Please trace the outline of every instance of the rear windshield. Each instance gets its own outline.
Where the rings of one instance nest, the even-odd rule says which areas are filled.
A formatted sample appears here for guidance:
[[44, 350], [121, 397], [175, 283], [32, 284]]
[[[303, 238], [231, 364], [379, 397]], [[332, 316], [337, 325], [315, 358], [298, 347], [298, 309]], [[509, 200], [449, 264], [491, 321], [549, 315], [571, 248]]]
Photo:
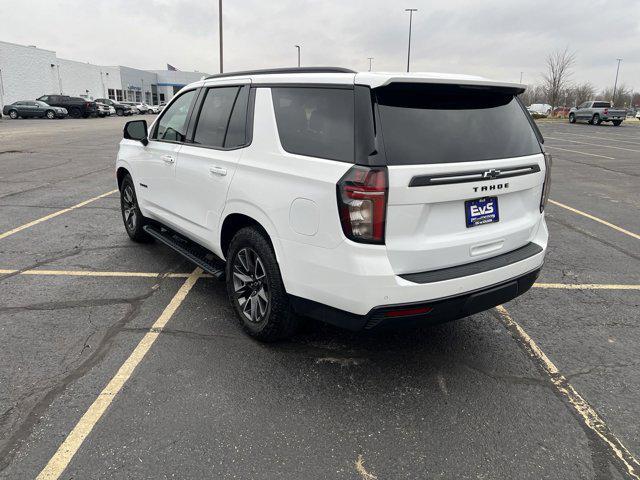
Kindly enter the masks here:
[[607, 108], [611, 107], [610, 102], [594, 102], [593, 108]]
[[512, 92], [451, 85], [427, 85], [393, 84], [373, 90], [377, 100], [384, 146], [388, 165], [404, 165], [466, 162], [523, 156], [541, 153], [541, 147], [525, 113]]

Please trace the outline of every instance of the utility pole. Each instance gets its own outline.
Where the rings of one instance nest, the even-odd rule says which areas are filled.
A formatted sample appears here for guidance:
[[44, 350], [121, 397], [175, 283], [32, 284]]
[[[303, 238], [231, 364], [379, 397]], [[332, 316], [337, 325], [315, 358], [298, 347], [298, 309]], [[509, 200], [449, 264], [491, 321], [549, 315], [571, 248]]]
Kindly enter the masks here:
[[616, 75], [615, 79], [612, 99], [611, 101], [613, 106], [615, 106], [615, 101], [617, 85], [620, 64], [622, 60], [621, 58], [617, 58], [617, 66]]
[[410, 70], [410, 58], [411, 44], [412, 22], [412, 18], [413, 12], [419, 11], [417, 9], [411, 8], [409, 9], [405, 9], [406, 12], [407, 10], [410, 14], [409, 31], [408, 44], [407, 65], [407, 72], [411, 71]]
[[368, 57], [369, 63], [369, 67], [368, 71], [371, 72], [372, 68], [372, 60], [375, 58], [373, 57]]
[[520, 82], [518, 83], [522, 84], [523, 74], [522, 70], [520, 73]]
[[295, 46], [297, 49], [297, 66], [300, 67], [301, 65], [300, 59], [301, 49], [300, 45], [295, 45]]
[[219, 66], [220, 73], [223, 73], [223, 34], [222, 11], [222, 0], [219, 0], [219, 56], [220, 68]]

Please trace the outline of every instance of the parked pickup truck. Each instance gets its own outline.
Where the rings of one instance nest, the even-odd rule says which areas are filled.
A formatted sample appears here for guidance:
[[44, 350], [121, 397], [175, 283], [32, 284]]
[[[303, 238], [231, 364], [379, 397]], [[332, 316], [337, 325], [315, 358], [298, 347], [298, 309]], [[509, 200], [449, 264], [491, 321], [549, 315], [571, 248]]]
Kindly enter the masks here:
[[590, 124], [599, 125], [603, 122], [612, 122], [614, 126], [619, 126], [626, 117], [626, 110], [622, 109], [613, 109], [610, 102], [606, 101], [587, 101], [578, 106], [571, 109], [569, 115], [569, 122], [574, 123], [577, 121], [586, 121]]
[[68, 112], [69, 116], [73, 118], [87, 117], [98, 114], [98, 109], [96, 103], [80, 97], [72, 97], [64, 95], [52, 95], [45, 95], [36, 99], [52, 106], [65, 108]]

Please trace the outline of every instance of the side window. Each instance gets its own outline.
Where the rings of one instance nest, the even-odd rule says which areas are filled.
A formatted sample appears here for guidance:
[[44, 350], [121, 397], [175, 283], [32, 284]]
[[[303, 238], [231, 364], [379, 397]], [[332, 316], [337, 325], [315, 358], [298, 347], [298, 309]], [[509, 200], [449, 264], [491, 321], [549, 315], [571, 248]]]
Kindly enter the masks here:
[[243, 146], [248, 143], [247, 134], [247, 121], [248, 105], [250, 89], [249, 86], [243, 86], [240, 90], [236, 99], [227, 130], [224, 146], [226, 148], [233, 148]]
[[39, 98], [37, 99], [46, 103], [50, 100], [50, 97], [46, 96], [43, 96]]
[[321, 88], [278, 87], [272, 89], [273, 102], [280, 141], [285, 150], [290, 153], [354, 163], [354, 93], [353, 89]]
[[162, 117], [158, 120], [158, 125], [155, 130], [154, 139], [175, 142], [181, 142], [185, 140], [189, 109], [195, 98], [196, 90], [191, 90], [178, 97], [172, 105], [164, 111]]
[[208, 88], [204, 99], [202, 105], [198, 119], [194, 137], [194, 143], [206, 146], [217, 147], [223, 147], [228, 128], [230, 115], [236, 101], [240, 88], [236, 86], [226, 87]]

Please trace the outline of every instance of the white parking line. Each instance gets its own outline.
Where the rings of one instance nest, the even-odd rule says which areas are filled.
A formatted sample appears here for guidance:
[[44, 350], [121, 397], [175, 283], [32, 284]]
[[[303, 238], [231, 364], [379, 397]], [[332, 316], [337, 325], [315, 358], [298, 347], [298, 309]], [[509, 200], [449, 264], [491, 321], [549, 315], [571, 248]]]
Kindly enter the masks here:
[[[640, 142], [636, 142], [627, 140], [623, 140], [618, 138], [614, 138], [595, 135], [590, 135], [580, 134], [565, 132], [553, 132], [562, 135], [567, 135], [583, 137], [594, 139], [601, 139], [607, 141], [612, 141], [624, 143], [629, 143], [635, 145], [640, 145]], [[624, 137], [627, 138], [629, 137]]]
[[545, 145], [545, 148], [550, 148], [579, 154], [589, 156], [604, 158], [608, 159], [615, 160], [615, 158], [607, 156], [595, 154], [568, 149], [555, 146], [547, 145]]
[[548, 202], [553, 204], [566, 209], [580, 215], [600, 223], [620, 232], [639, 240], [640, 240], [640, 235], [625, 229], [592, 215], [574, 208], [553, 200], [549, 198]]
[[0, 234], [0, 240], [26, 229], [43, 222], [73, 210], [77, 209], [95, 201], [110, 195], [118, 191], [119, 190], [113, 190], [100, 195], [89, 199], [72, 206], [55, 212], [15, 228], [4, 233]]
[[510, 315], [508, 311], [502, 306], [495, 307], [502, 321], [515, 339], [521, 344], [542, 370], [546, 372], [555, 388], [569, 403], [587, 427], [603, 440], [610, 450], [624, 465], [628, 473], [632, 478], [640, 480], [640, 463], [615, 435], [609, 428], [605, 422], [581, 395], [575, 389], [561, 373], [555, 365], [540, 348], [536, 343]]
[[37, 477], [37, 480], [51, 480], [58, 479], [92, 430], [116, 397], [150, 349], [167, 323], [185, 299], [191, 289], [200, 277], [202, 270], [197, 267], [186, 280], [148, 332], [144, 336], [111, 380], [98, 396], [63, 442], [44, 468]]
[[604, 148], [609, 148], [633, 152], [640, 153], [640, 150], [630, 149], [626, 148], [607, 145], [596, 144], [584, 142], [577, 141], [564, 138], [559, 138], [546, 136], [545, 139], [558, 140], [567, 142], [593, 146]]
[[[191, 273], [171, 273], [163, 274], [159, 272], [130, 272], [108, 271], [94, 271], [72, 270], [47, 270], [33, 269], [21, 271], [16, 269], [0, 269], [0, 275], [11, 274], [30, 275], [35, 276], [39, 275], [48, 276], [67, 276], [90, 277], [129, 277], [156, 278], [160, 277], [169, 278], [188, 278]], [[200, 278], [210, 278], [211, 274], [202, 274]]]

